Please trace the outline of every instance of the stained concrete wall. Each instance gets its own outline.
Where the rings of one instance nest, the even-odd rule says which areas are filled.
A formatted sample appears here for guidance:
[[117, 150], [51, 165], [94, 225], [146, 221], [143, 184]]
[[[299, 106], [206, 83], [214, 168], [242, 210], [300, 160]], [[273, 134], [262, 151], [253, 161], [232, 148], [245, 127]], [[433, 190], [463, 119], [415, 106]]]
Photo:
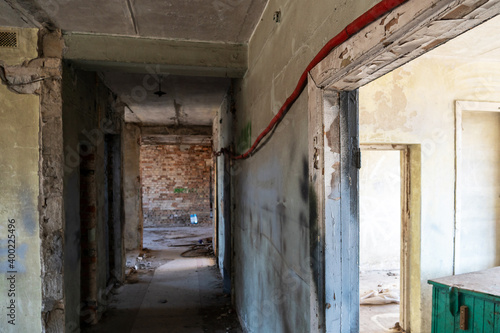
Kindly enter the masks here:
[[[243, 268], [234, 272], [235, 303], [244, 326], [250, 332], [310, 332], [310, 316], [317, 316], [310, 312], [310, 240], [317, 241], [317, 230], [309, 227], [308, 141], [307, 93], [303, 92], [269, 142], [255, 155], [248, 160], [234, 162], [233, 169], [234, 201], [233, 206], [235, 266]], [[249, 43], [249, 69], [243, 80], [239, 81], [235, 89], [236, 108], [234, 136], [237, 152], [243, 152], [267, 125], [293, 90], [301, 74], [324, 44], [338, 33], [348, 24], [379, 1], [316, 1], [312, 6], [310, 1], [270, 0]], [[281, 9], [281, 23], [273, 22], [273, 13]]]
[[123, 125], [122, 138], [122, 164], [123, 186], [124, 214], [124, 231], [125, 249], [128, 250], [142, 249], [142, 234], [143, 222], [140, 171], [140, 148], [141, 134], [140, 127], [131, 123], [127, 123]]
[[[99, 317], [106, 304], [107, 270], [107, 226], [106, 213], [107, 203], [105, 199], [105, 143], [104, 136], [107, 132], [106, 110], [109, 106], [109, 91], [98, 78], [96, 73], [80, 71], [66, 64], [63, 69], [63, 133], [65, 158], [64, 189], [64, 207], [66, 224], [65, 231], [64, 272], [64, 285], [66, 316], [66, 332], [79, 332], [80, 324], [80, 315], [84, 312], [89, 312], [89, 323]], [[94, 190], [90, 191], [92, 197], [85, 200], [92, 203], [88, 211], [82, 212], [80, 208], [82, 198], [81, 183], [81, 159], [92, 155], [94, 170], [83, 170], [93, 175]], [[81, 251], [81, 218], [82, 214], [95, 220], [95, 227], [88, 231], [88, 238], [84, 241], [95, 245], [91, 248]], [[83, 256], [96, 263], [94, 276], [81, 279], [81, 261]], [[90, 284], [95, 292], [91, 300], [82, 300], [80, 292], [82, 284]], [[96, 302], [97, 313], [87, 308], [87, 301]]]
[[360, 258], [359, 262], [361, 271], [400, 269], [401, 208], [401, 190], [400, 151], [362, 150], [362, 166], [360, 170], [359, 187], [360, 222]]
[[[38, 201], [39, 189], [39, 138], [40, 98], [36, 95], [23, 95], [12, 92], [4, 84], [0, 82], [0, 222], [0, 310], [0, 332], [41, 332], [42, 328], [40, 315], [42, 310], [40, 248]], [[12, 65], [20, 65], [24, 60], [36, 58], [37, 29], [15, 29], [19, 34], [20, 47], [16, 49], [0, 48], [0, 62]], [[15, 326], [7, 322], [14, 318], [7, 315], [12, 313], [8, 306], [15, 305]], [[15, 240], [15, 261], [9, 263], [9, 253], [12, 254]], [[12, 275], [16, 277], [12, 280], [8, 280]], [[12, 270], [18, 273], [9, 273]]]
[[[413, 272], [421, 282], [421, 294], [411, 295], [413, 302], [422, 303], [412, 316], [412, 332], [429, 332], [431, 321], [431, 288], [426, 284], [429, 279], [453, 274], [455, 178], [455, 100], [490, 101], [498, 101], [500, 65], [494, 62], [485, 62], [435, 57], [432, 52], [392, 72], [360, 89], [360, 143], [405, 143], [421, 145], [421, 252], [410, 254], [421, 257], [421, 267], [412, 267]], [[411, 189], [418, 193], [419, 189]]]

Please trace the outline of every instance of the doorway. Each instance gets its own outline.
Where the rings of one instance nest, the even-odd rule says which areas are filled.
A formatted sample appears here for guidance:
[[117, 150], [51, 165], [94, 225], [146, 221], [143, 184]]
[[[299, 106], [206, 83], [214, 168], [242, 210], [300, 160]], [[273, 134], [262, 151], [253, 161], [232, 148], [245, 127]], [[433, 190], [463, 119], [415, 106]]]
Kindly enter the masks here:
[[213, 162], [211, 142], [207, 140], [204, 142], [200, 141], [195, 144], [161, 144], [144, 141], [140, 148], [140, 161], [143, 219], [143, 247], [150, 251], [156, 251], [168, 249], [175, 243], [186, 244], [188, 239], [203, 240], [207, 243], [207, 251], [212, 251], [213, 222], [212, 211], [212, 194]]
[[500, 174], [498, 166], [500, 165], [500, 149], [498, 144], [500, 140], [500, 102], [456, 101], [456, 179], [455, 190], [456, 194], [455, 241], [455, 274], [460, 274], [487, 269], [500, 265], [500, 246], [498, 241], [500, 233]]
[[408, 261], [408, 255], [404, 245], [408, 243], [407, 235], [405, 227], [408, 223], [406, 209], [409, 205], [406, 186], [408, 182], [409, 168], [407, 158], [408, 147], [404, 145], [361, 145], [363, 162], [360, 171], [359, 195], [360, 207], [360, 332], [392, 332], [402, 330], [405, 305], [401, 300], [402, 288], [406, 277], [405, 266]]

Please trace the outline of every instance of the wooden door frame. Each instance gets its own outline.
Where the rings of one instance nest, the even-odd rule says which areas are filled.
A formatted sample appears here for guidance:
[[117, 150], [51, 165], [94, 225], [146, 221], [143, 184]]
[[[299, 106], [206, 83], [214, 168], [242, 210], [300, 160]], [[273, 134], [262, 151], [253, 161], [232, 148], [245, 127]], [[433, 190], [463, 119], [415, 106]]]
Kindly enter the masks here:
[[317, 239], [311, 239], [311, 313], [310, 332], [351, 332], [359, 330], [359, 245], [358, 169], [356, 166], [359, 149], [358, 138], [358, 91], [341, 92], [317, 89], [310, 81], [309, 88], [309, 166], [310, 188], [310, 211], [311, 229], [316, 230]]
[[412, 284], [410, 280], [411, 272], [411, 252], [410, 250], [412, 242], [420, 243], [420, 239], [412, 239], [412, 237], [417, 238], [419, 234], [410, 235], [410, 231], [412, 226], [411, 213], [411, 189], [412, 191], [410, 153], [411, 155], [411, 145], [401, 144], [360, 144], [361, 151], [365, 150], [378, 151], [400, 151], [400, 176], [401, 184], [400, 188], [401, 212], [401, 230], [400, 235], [401, 237], [400, 250], [400, 325], [406, 331], [411, 331], [410, 320], [410, 309], [411, 299], [410, 299]]

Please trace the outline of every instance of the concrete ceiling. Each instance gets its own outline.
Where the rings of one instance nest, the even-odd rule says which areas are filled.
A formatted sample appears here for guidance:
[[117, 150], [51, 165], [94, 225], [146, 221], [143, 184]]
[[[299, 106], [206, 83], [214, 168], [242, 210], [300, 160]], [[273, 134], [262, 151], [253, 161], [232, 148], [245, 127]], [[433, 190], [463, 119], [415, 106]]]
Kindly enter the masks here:
[[56, 0], [52, 1], [36, 0], [0, 0], [5, 1], [41, 23], [51, 23], [66, 32], [73, 32], [153, 38], [224, 42], [231, 43], [247, 43], [265, 7], [267, 0], [159, 0]]
[[4, 0], [0, 0], [0, 26], [13, 27], [23, 27], [21, 28], [35, 27], [28, 19], [24, 18], [6, 2]]
[[500, 40], [499, 36], [500, 30], [500, 16], [496, 16], [488, 21], [472, 29], [427, 53], [426, 56], [452, 57], [456, 58], [473, 60], [478, 61], [492, 61], [496, 62], [500, 61]]
[[[0, 0], [0, 25], [18, 27], [39, 27], [44, 26], [62, 28], [66, 46], [64, 58], [80, 69], [102, 72], [105, 83], [126, 105], [125, 121], [139, 123], [143, 125], [211, 126], [215, 114], [221, 104], [230, 84], [228, 77], [243, 77], [247, 66], [247, 44], [267, 4], [266, 0], [71, 0]], [[157, 72], [167, 72], [173, 74], [164, 77], [162, 88], [167, 94], [160, 98], [152, 93], [157, 90], [158, 83], [154, 75], [146, 74], [152, 67]]]
[[196, 125], [211, 126], [216, 112], [219, 108], [229, 87], [230, 79], [209, 77], [177, 76], [169, 75], [163, 76], [161, 89], [167, 94], [160, 97], [154, 94], [158, 89], [159, 77], [155, 75], [112, 72], [103, 73], [104, 82], [127, 106], [125, 114], [125, 120], [143, 125], [160, 125], [191, 126]]

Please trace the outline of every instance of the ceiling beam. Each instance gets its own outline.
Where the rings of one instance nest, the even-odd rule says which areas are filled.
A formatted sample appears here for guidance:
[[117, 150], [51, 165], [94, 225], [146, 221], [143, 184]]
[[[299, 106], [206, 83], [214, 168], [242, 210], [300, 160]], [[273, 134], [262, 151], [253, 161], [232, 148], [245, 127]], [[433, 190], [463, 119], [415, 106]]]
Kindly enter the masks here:
[[242, 78], [247, 69], [247, 45], [243, 44], [160, 39], [78, 33], [64, 33], [66, 48], [64, 58], [73, 62], [84, 69], [91, 70], [111, 70], [142, 73], [166, 73], [176, 75], [186, 75]]
[[317, 86], [333, 90], [354, 90], [376, 79], [436, 47], [493, 17], [500, 14], [500, 0], [415, 0], [406, 2], [389, 13], [379, 18], [332, 51], [324, 60], [311, 70], [311, 77]]
[[142, 136], [141, 141], [141, 145], [193, 145], [208, 146], [212, 146], [212, 136], [198, 135], [188, 136], [182, 135], [149, 135], [147, 136]]
[[205, 136], [212, 136], [212, 126], [190, 126], [186, 127], [166, 126], [141, 126], [141, 135], [144, 136], [174, 135], [179, 136], [189, 136], [187, 135], [194, 136], [198, 135]]
[[193, 145], [212, 146], [212, 126], [191, 126], [187, 127], [165, 126], [141, 126], [141, 144], [146, 145]]

